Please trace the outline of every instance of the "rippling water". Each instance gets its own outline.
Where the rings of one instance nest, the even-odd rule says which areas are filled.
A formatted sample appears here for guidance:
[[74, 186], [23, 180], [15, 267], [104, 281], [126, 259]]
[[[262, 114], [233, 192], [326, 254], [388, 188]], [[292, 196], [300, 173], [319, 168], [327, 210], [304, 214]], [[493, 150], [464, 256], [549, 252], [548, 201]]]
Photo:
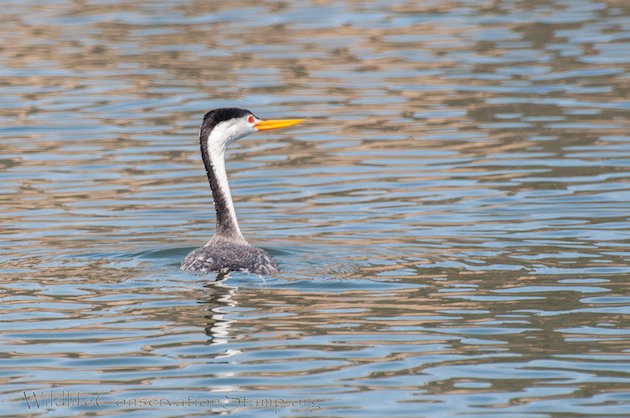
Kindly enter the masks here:
[[[163, 1], [141, 2], [4, 2], [0, 18], [3, 40], [0, 50], [0, 138], [1, 408], [11, 414], [51, 415], [202, 416], [217, 412], [241, 416], [510, 416], [515, 417], [626, 416], [630, 408], [629, 248], [630, 178], [630, 8], [626, 1], [343, 1], [243, 2]], [[227, 164], [242, 229], [251, 242], [270, 251], [283, 271], [275, 277], [194, 275], [177, 270], [184, 255], [210, 238], [215, 217], [198, 149], [198, 127], [205, 110], [223, 106], [245, 107], [262, 117], [306, 117], [310, 121], [289, 130], [252, 136], [233, 145]]]

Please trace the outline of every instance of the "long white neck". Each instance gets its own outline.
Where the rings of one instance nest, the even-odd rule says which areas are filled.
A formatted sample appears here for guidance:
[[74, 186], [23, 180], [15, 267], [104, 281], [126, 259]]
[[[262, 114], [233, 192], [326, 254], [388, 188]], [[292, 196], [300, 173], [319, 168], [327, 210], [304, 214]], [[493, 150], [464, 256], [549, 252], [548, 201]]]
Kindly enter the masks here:
[[229, 186], [225, 165], [225, 152], [226, 142], [216, 140], [211, 133], [207, 139], [201, 141], [202, 155], [213, 196], [216, 215], [216, 230], [213, 240], [222, 239], [227, 239], [241, 242], [246, 242], [240, 230]]

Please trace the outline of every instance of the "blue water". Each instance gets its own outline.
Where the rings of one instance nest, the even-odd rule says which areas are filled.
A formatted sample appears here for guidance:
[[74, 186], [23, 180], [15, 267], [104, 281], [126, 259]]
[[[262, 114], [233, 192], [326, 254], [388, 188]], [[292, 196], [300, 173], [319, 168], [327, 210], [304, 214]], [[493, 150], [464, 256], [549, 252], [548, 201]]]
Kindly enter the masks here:
[[[623, 2], [577, 0], [569, 2], [470, 1], [276, 2], [5, 2], [0, 17], [3, 39], [0, 49], [0, 384], [0, 411], [7, 416], [117, 416], [354, 417], [489, 417], [627, 416], [630, 406], [630, 298], [627, 287], [630, 277], [630, 93], [630, 9]], [[215, 226], [212, 202], [199, 152], [198, 129], [204, 111], [221, 106], [244, 107], [265, 118], [303, 117], [309, 120], [290, 129], [246, 137], [232, 146], [226, 162], [241, 228], [250, 242], [269, 251], [282, 270], [274, 277], [197, 275], [178, 271], [184, 255], [208, 240]]]

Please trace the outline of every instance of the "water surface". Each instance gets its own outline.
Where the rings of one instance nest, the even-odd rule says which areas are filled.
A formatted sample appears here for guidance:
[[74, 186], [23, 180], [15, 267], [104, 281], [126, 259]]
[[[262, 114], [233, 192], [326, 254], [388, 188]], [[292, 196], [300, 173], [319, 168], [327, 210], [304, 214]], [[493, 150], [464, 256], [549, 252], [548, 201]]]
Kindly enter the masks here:
[[[624, 416], [630, 408], [629, 248], [630, 178], [630, 7], [621, 1], [421, 1], [343, 1], [243, 2], [5, 2], [0, 19], [4, 39], [0, 48], [0, 273], [1, 409], [9, 414], [49, 415], [204, 416], [218, 412], [240, 417], [277, 416], [446, 416], [489, 417]], [[204, 111], [221, 106], [247, 107], [263, 118], [306, 117], [308, 122], [287, 130], [247, 137], [232, 146], [227, 164], [241, 228], [250, 242], [269, 250], [283, 271], [275, 277], [194, 275], [177, 270], [184, 255], [210, 238], [215, 217], [198, 149], [198, 128]]]

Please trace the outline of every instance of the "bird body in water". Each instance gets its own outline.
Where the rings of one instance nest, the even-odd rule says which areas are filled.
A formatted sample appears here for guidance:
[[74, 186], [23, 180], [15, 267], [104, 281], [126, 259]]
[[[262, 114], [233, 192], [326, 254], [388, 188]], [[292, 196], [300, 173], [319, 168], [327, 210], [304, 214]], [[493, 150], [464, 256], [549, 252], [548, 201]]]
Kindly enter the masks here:
[[218, 272], [243, 271], [266, 275], [277, 272], [277, 266], [265, 251], [249, 244], [242, 235], [238, 224], [229, 186], [225, 166], [225, 150], [228, 145], [238, 139], [256, 132], [286, 127], [302, 122], [304, 119], [261, 120], [248, 110], [233, 108], [221, 108], [206, 112], [200, 131], [200, 144], [202, 156], [213, 197], [216, 214], [216, 227], [215, 234], [206, 245], [191, 252], [186, 256], [181, 266], [182, 270], [198, 272]]

